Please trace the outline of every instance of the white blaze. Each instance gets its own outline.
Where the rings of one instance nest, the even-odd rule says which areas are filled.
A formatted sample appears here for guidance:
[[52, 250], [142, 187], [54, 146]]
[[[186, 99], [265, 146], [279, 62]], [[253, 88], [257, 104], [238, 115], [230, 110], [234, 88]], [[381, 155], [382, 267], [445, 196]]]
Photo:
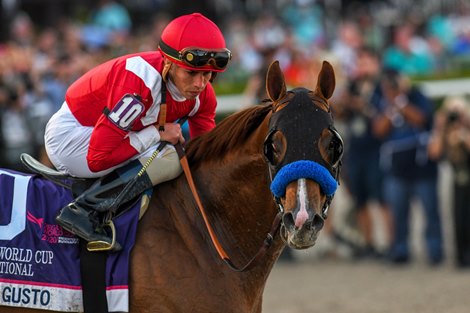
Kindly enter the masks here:
[[300, 229], [308, 218], [307, 205], [308, 201], [307, 194], [307, 190], [306, 179], [302, 178], [298, 180], [297, 189], [297, 199], [299, 202], [299, 210], [296, 215], [295, 218], [295, 226]]

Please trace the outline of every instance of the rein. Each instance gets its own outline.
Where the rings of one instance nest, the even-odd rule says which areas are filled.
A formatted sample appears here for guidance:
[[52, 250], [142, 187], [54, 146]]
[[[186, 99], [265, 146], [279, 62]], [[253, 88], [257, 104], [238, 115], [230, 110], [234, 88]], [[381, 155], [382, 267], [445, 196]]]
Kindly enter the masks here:
[[212, 242], [220, 258], [233, 270], [237, 272], [243, 272], [252, 269], [265, 255], [267, 251], [271, 246], [274, 240], [275, 235], [280, 229], [282, 217], [282, 212], [278, 212], [273, 221], [270, 231], [267, 235], [257, 253], [242, 267], [238, 267], [233, 263], [221, 244], [218, 239], [208, 219], [207, 214], [202, 204], [194, 182], [184, 149], [179, 142], [175, 147], [180, 160], [180, 162], [194, 198], [195, 199], [199, 210], [202, 216]]

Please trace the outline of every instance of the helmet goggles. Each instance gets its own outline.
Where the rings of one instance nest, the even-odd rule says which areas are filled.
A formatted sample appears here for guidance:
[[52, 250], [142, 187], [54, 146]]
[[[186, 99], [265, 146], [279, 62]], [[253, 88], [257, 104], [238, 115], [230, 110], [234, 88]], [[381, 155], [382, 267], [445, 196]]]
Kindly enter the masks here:
[[165, 44], [161, 39], [159, 45], [159, 46], [163, 53], [170, 57], [180, 61], [191, 67], [196, 68], [210, 66], [218, 70], [224, 70], [232, 56], [231, 51], [225, 48], [221, 49], [209, 50], [211, 51], [202, 48], [194, 47], [189, 47], [178, 51]]

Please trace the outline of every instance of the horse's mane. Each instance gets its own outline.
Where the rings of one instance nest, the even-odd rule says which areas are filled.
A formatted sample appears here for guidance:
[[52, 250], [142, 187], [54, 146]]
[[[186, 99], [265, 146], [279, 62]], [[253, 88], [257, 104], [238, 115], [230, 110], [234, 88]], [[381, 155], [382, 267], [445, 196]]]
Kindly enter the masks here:
[[255, 106], [248, 108], [229, 116], [221, 122], [211, 131], [207, 133], [189, 141], [186, 148], [186, 152], [188, 159], [193, 166], [197, 166], [202, 160], [217, 159], [244, 143], [251, 133], [258, 128], [272, 107], [270, 103]]

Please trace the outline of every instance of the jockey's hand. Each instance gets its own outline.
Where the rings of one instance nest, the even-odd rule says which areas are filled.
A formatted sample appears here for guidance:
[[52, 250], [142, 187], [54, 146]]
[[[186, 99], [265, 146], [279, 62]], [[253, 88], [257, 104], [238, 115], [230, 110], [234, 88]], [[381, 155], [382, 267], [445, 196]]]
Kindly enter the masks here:
[[[180, 124], [176, 123], [166, 123], [164, 127], [164, 131], [159, 130], [160, 138], [161, 141], [166, 141], [174, 145], [178, 143], [178, 142], [182, 144], [183, 144], [185, 140], [184, 139], [181, 128]], [[159, 129], [159, 125], [155, 125], [156, 128]]]

